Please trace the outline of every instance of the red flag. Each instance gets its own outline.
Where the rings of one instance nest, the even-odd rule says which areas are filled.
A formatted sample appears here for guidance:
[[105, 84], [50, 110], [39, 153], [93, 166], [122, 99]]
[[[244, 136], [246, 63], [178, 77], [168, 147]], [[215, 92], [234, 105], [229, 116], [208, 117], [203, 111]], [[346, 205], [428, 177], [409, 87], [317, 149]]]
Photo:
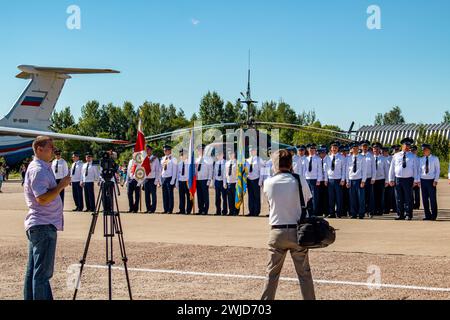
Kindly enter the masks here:
[[147, 155], [146, 150], [146, 143], [144, 134], [142, 128], [142, 123], [141, 118], [139, 121], [137, 137], [136, 146], [135, 144], [133, 159], [135, 160], [135, 164], [133, 165], [131, 172], [133, 175], [138, 167], [139, 166], [145, 169], [146, 175], [150, 174], [151, 170], [151, 166], [149, 158]]

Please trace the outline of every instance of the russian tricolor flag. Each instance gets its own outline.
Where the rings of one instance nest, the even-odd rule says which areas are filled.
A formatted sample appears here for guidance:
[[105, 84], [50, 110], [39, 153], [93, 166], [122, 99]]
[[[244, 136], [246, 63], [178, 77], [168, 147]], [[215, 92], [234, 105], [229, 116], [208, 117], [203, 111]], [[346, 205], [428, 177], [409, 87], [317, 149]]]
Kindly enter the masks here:
[[38, 97], [26, 96], [20, 105], [23, 106], [40, 107], [43, 102], [44, 98], [42, 97]]

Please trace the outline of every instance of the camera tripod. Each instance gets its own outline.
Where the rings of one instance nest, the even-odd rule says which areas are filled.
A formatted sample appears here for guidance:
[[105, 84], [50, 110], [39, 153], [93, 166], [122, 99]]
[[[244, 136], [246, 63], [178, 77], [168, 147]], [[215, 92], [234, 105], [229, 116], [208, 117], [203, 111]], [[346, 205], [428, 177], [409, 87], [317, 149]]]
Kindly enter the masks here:
[[132, 300], [132, 295], [127, 264], [128, 260], [126, 253], [122, 227], [119, 210], [116, 191], [114, 183], [111, 179], [104, 179], [110, 181], [102, 181], [100, 187], [96, 205], [95, 211], [92, 215], [92, 219], [88, 235], [86, 242], [83, 256], [80, 262], [80, 271], [72, 300], [76, 300], [77, 295], [82, 274], [86, 261], [92, 235], [94, 234], [101, 206], [103, 205], [103, 223], [104, 235], [106, 242], [106, 262], [108, 270], [108, 286], [109, 300], [112, 300], [112, 268], [115, 263], [113, 251], [113, 240], [116, 234], [118, 238], [121, 256], [124, 266], [125, 273], [129, 296], [130, 300]]

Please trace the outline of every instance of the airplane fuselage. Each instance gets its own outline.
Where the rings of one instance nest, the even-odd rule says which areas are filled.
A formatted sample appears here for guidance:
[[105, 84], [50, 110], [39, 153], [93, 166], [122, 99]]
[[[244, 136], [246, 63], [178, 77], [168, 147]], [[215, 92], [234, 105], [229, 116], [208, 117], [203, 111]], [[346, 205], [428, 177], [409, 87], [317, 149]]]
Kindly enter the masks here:
[[0, 136], [0, 157], [4, 158], [9, 166], [12, 166], [19, 163], [25, 159], [30, 157], [33, 153], [32, 147], [33, 139], [28, 138], [5, 136]]

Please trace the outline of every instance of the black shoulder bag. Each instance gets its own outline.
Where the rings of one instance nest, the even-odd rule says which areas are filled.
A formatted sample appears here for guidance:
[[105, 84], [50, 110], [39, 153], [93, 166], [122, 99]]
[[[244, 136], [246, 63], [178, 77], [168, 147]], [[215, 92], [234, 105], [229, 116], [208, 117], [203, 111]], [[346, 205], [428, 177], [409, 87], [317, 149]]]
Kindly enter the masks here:
[[297, 227], [298, 243], [300, 246], [309, 249], [325, 248], [334, 243], [336, 238], [336, 231], [325, 219], [317, 217], [310, 217], [306, 218], [306, 208], [305, 201], [303, 195], [301, 181], [299, 175], [295, 174], [292, 174], [298, 183], [299, 189], [299, 194], [302, 213]]

